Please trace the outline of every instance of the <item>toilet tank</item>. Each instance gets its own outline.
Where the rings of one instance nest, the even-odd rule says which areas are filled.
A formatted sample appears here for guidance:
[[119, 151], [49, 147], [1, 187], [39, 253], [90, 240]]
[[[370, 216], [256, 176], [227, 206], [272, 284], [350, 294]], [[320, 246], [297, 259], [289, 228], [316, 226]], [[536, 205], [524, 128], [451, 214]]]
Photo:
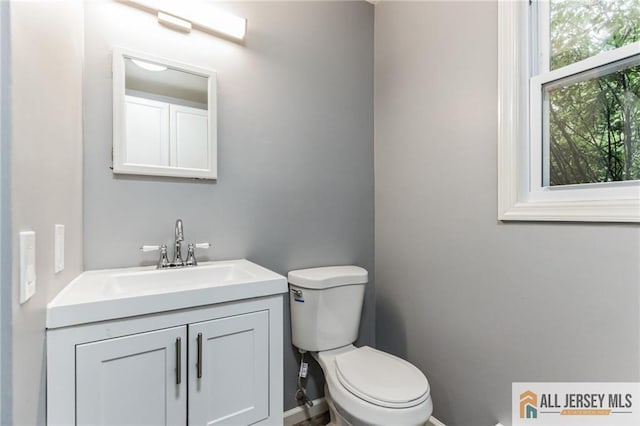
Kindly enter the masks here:
[[357, 266], [332, 266], [291, 271], [288, 275], [293, 345], [300, 349], [308, 351], [321, 351], [333, 349], [350, 344], [357, 340], [365, 289], [365, 285], [368, 280], [368, 274], [366, 270]]

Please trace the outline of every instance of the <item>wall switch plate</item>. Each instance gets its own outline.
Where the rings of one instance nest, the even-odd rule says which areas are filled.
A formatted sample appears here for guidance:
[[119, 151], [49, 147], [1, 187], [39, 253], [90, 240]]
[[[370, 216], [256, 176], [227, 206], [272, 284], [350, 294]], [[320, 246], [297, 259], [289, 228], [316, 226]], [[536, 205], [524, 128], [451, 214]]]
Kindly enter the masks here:
[[54, 273], [60, 273], [64, 268], [64, 225], [56, 224], [54, 230]]
[[20, 295], [19, 299], [21, 304], [25, 303], [30, 298], [35, 294], [36, 288], [36, 236], [34, 231], [24, 231], [19, 234], [20, 245], [19, 249], [20, 265]]

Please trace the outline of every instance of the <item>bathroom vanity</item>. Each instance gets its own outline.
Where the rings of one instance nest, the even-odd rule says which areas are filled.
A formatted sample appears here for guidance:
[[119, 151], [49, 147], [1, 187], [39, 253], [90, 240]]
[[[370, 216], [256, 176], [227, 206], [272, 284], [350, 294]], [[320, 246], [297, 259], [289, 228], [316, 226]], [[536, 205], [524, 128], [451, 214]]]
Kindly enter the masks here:
[[107, 425], [142, 424], [167, 425], [243, 424], [282, 425], [283, 348], [282, 295], [288, 291], [285, 277], [245, 260], [221, 262], [209, 262], [193, 268], [158, 270], [151, 268], [135, 268], [85, 272], [65, 288], [47, 307], [47, 425]]

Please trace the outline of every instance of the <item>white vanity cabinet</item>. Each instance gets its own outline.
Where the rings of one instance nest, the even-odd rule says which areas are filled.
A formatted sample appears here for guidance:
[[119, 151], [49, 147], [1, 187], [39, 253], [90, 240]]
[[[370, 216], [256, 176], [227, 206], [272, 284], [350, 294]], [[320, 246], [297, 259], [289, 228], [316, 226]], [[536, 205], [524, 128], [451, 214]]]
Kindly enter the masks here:
[[125, 135], [127, 139], [127, 144], [125, 154], [125, 163], [139, 165], [155, 165], [168, 166], [170, 150], [169, 137], [169, 103], [132, 96], [126, 96], [126, 128]]
[[182, 380], [185, 364], [187, 335], [185, 326], [172, 328], [76, 345], [75, 356], [76, 394], [76, 425], [175, 425], [184, 424], [186, 418], [187, 398], [186, 379]]
[[191, 107], [171, 104], [169, 112], [170, 146], [172, 162], [170, 166], [182, 168], [203, 169], [209, 168], [208, 135], [208, 111]]
[[166, 312], [51, 329], [47, 330], [47, 425], [53, 425], [252, 425], [282, 425], [282, 354], [283, 348], [282, 295], [269, 296]]
[[231, 425], [251, 425], [269, 416], [269, 339], [268, 326], [269, 318], [267, 310], [207, 321], [189, 325], [189, 335], [194, 337], [190, 342], [189, 364], [197, 367], [189, 372], [189, 423], [196, 425], [226, 424]]
[[126, 95], [125, 135], [127, 142], [125, 153], [125, 163], [130, 165], [161, 166], [194, 169], [205, 169], [209, 167], [208, 126], [208, 110], [169, 103], [136, 96]]

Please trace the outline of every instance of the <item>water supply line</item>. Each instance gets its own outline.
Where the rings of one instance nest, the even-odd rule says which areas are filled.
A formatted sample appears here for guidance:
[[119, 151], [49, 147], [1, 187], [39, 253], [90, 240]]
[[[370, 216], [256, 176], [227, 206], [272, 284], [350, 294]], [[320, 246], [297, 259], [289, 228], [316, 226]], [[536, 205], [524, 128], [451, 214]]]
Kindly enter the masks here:
[[314, 405], [312, 400], [309, 399], [306, 393], [306, 389], [302, 386], [302, 378], [306, 379], [308, 371], [308, 363], [304, 363], [304, 358], [306, 351], [298, 349], [301, 355], [300, 363], [300, 367], [298, 372], [297, 383], [297, 388], [296, 392], [295, 397], [297, 401], [301, 401], [305, 404], [310, 408]]

